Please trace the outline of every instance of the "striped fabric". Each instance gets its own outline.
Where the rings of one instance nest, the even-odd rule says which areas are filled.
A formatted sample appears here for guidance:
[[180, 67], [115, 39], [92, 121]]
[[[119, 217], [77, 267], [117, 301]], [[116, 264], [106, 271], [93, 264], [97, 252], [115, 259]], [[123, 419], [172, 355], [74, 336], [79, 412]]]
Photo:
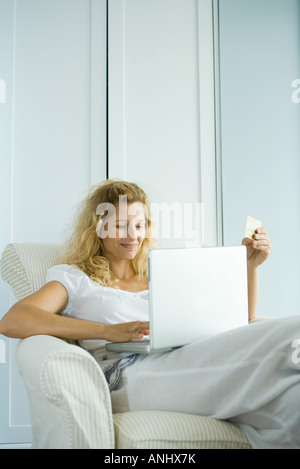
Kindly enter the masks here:
[[32, 243], [22, 244], [14, 243], [7, 246], [2, 254], [1, 265], [1, 276], [3, 280], [9, 283], [17, 299], [19, 300], [33, 293], [42, 287], [45, 282], [46, 273], [48, 269], [57, 263], [60, 252], [60, 245], [54, 244], [36, 244]]
[[116, 447], [120, 449], [138, 449], [142, 448], [151, 449], [251, 449], [251, 445], [242, 431], [234, 424], [205, 417], [181, 413], [157, 411], [140, 411], [114, 415], [114, 422], [116, 443]]
[[77, 346], [71, 345], [57, 338], [48, 336], [33, 336], [19, 342], [16, 355], [18, 367], [25, 384], [29, 399], [34, 449], [112, 449], [114, 445], [114, 433], [110, 394], [108, 386], [101, 369], [98, 364], [88, 352]]

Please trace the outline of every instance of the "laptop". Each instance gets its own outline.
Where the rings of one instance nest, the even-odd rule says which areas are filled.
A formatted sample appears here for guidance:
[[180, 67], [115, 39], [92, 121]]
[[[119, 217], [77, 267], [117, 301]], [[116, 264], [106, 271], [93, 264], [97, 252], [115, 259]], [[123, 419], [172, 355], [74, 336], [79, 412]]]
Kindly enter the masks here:
[[150, 336], [145, 339], [124, 343], [110, 343], [105, 345], [108, 351], [144, 354], [165, 352], [223, 332], [247, 325], [248, 321], [247, 255], [245, 246], [233, 247], [187, 248], [160, 249], [150, 250], [148, 254], [149, 300], [149, 310]]

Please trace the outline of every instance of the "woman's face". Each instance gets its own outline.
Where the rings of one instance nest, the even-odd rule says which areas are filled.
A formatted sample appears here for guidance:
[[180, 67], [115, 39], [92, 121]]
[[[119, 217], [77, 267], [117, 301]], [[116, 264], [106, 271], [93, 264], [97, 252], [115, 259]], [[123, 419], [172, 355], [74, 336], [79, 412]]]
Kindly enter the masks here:
[[131, 260], [135, 258], [146, 236], [146, 219], [145, 208], [143, 204], [139, 202], [136, 202], [129, 205], [121, 206], [117, 206], [114, 214], [109, 217], [103, 227], [101, 237], [104, 248], [104, 255], [107, 257], [113, 257], [114, 259]]

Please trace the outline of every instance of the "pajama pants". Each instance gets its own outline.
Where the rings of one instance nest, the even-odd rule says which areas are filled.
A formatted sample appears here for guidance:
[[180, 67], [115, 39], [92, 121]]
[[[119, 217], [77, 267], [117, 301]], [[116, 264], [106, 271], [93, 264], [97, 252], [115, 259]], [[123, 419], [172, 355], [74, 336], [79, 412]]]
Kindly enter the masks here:
[[[117, 384], [111, 392], [113, 412], [122, 412], [142, 410], [157, 410], [172, 411], [202, 415], [235, 423], [243, 430], [254, 448], [300, 448], [300, 315], [291, 317], [263, 321], [217, 335], [165, 353], [133, 356], [120, 359], [118, 363], [120, 373]], [[122, 366], [123, 360], [127, 360], [128, 366]]]

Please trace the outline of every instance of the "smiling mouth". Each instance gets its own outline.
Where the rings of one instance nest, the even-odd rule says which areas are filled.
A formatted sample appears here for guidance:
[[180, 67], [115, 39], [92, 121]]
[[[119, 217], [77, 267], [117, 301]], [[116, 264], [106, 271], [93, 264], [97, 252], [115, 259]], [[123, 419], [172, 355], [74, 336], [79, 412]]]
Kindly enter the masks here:
[[136, 244], [121, 244], [122, 247], [129, 250], [132, 250], [138, 247], [138, 245]]

